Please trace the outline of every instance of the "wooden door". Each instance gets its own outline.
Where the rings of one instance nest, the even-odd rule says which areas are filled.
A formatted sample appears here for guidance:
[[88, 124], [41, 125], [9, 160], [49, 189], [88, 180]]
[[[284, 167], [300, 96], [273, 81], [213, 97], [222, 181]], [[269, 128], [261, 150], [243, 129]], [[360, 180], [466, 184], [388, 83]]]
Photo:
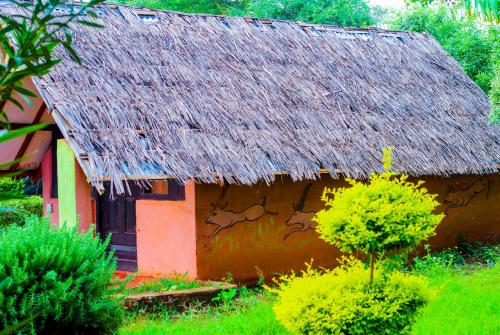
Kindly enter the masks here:
[[114, 250], [118, 261], [118, 269], [128, 271], [137, 271], [136, 216], [136, 208], [135, 203], [137, 198], [142, 192], [139, 185], [130, 185], [131, 194], [118, 195], [114, 194], [112, 198], [109, 189], [109, 185], [106, 185], [106, 190], [100, 201], [100, 230], [102, 238], [107, 238], [111, 233], [111, 239], [109, 249]]
[[122, 195], [115, 194], [111, 198], [110, 183], [105, 183], [105, 193], [99, 197], [95, 191], [94, 197], [98, 200], [99, 205], [97, 206], [98, 230], [104, 239], [111, 235], [111, 239], [109, 248], [114, 251], [118, 261], [118, 269], [126, 271], [137, 271], [137, 265], [136, 218], [136, 199], [147, 199], [167, 201], [180, 201], [185, 200], [185, 192], [184, 185], [174, 180], [167, 180], [165, 187], [161, 187], [155, 192], [154, 187], [149, 187], [132, 182], [127, 183], [130, 191]]

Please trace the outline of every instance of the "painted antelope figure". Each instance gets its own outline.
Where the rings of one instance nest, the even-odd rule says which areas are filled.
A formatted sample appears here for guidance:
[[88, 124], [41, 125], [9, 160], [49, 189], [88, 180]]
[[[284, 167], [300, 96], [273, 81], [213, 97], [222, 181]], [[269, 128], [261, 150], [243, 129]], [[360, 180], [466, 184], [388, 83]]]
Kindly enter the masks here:
[[212, 209], [209, 215], [205, 220], [205, 223], [216, 225], [217, 227], [211, 234], [208, 239], [208, 241], [212, 240], [220, 231], [231, 227], [239, 223], [247, 221], [255, 221], [266, 215], [277, 215], [277, 213], [266, 210], [266, 198], [264, 195], [262, 202], [251, 206], [241, 211], [234, 211], [227, 208], [227, 202], [223, 204], [223, 200], [228, 187], [228, 185], [225, 185], [215, 204], [211, 204]]
[[316, 223], [312, 219], [316, 213], [312, 211], [306, 212], [304, 210], [305, 201], [308, 193], [313, 183], [308, 183], [304, 188], [298, 202], [292, 206], [293, 212], [289, 218], [285, 222], [286, 226], [292, 227], [290, 231], [282, 238], [285, 240], [291, 235], [297, 232], [303, 232], [316, 228]]
[[466, 206], [473, 197], [478, 194], [484, 191], [489, 189], [491, 183], [485, 178], [480, 178], [467, 188], [462, 190], [455, 191], [453, 185], [449, 185], [447, 194], [444, 201], [448, 208], [448, 209], [457, 207]]

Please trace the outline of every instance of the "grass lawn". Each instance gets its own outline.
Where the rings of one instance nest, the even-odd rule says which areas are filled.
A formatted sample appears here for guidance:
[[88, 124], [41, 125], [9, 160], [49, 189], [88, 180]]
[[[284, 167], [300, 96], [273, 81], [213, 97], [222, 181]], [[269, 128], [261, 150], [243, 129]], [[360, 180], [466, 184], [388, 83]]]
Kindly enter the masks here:
[[143, 319], [139, 318], [130, 323], [119, 332], [123, 335], [128, 334], [132, 335], [145, 334], [143, 335], [167, 334], [171, 335], [180, 334], [201, 334], [205, 335], [226, 334], [238, 334], [245, 335], [256, 334], [269, 335], [290, 334], [275, 320], [272, 308], [272, 302], [266, 297], [262, 295], [255, 295], [257, 296], [243, 298], [238, 301], [236, 305], [231, 307], [211, 309], [204, 312], [193, 314], [186, 314], [182, 315], [175, 322], [166, 315], [162, 321], [160, 317], [154, 320]]
[[[500, 334], [500, 269], [498, 265], [491, 269], [483, 269], [472, 273], [465, 271], [445, 271], [440, 274], [431, 276], [431, 284], [439, 289], [439, 294], [423, 311], [414, 329], [413, 335], [445, 335], [472, 334], [491, 335]], [[126, 327], [122, 328], [120, 334], [239, 334], [243, 335], [252, 334], [289, 334], [275, 319], [272, 310], [272, 299], [262, 293], [241, 298], [235, 302], [233, 306], [213, 308], [198, 312], [183, 314], [175, 318], [164, 316], [149, 320], [144, 318], [137, 318], [128, 323]]]
[[479, 271], [469, 275], [465, 274], [452, 274], [442, 277], [438, 277], [432, 280], [435, 285], [441, 287], [439, 296], [426, 307], [414, 328], [414, 335], [439, 335], [443, 334], [456, 335], [462, 334], [473, 335], [491, 335], [500, 334], [500, 266], [498, 265], [493, 268]]

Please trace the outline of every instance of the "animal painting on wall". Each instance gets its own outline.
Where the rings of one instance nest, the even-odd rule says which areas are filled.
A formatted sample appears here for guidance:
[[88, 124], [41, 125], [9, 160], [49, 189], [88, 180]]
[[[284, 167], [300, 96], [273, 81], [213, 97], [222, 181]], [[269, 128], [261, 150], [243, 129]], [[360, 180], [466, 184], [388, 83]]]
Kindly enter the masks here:
[[447, 207], [446, 212], [450, 209], [454, 208], [467, 206], [472, 198], [481, 193], [486, 191], [488, 196], [490, 186], [493, 182], [489, 181], [487, 177], [481, 177], [469, 186], [464, 189], [462, 189], [455, 191], [453, 185], [449, 185], [448, 191], [444, 200]]
[[211, 204], [211, 212], [205, 220], [206, 225], [207, 224], [215, 225], [216, 227], [210, 235], [207, 241], [210, 241], [223, 230], [234, 226], [239, 223], [252, 221], [256, 221], [267, 215], [278, 215], [278, 212], [272, 212], [266, 209], [266, 199], [265, 195], [260, 203], [251, 205], [245, 209], [238, 211], [233, 210], [228, 208], [228, 203], [223, 201], [229, 185], [224, 185], [222, 190], [215, 204]]
[[316, 213], [315, 211], [305, 211], [304, 208], [306, 199], [310, 189], [312, 187], [312, 183], [308, 183], [304, 188], [302, 192], [298, 202], [292, 205], [293, 211], [289, 218], [285, 222], [286, 225], [291, 228], [287, 234], [283, 238], [284, 241], [291, 235], [298, 232], [303, 232], [315, 229], [317, 223], [312, 220]]

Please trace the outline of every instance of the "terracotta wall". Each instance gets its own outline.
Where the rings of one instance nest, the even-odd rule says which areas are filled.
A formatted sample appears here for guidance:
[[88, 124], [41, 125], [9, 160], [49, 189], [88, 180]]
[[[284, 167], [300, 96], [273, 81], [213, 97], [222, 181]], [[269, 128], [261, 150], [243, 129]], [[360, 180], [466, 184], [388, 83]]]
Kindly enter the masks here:
[[[333, 187], [346, 186], [345, 182], [331, 179], [325, 176], [320, 181], [294, 183], [286, 176], [269, 186], [259, 184], [252, 187], [231, 185], [223, 192], [223, 188], [217, 185], [200, 184], [196, 186], [197, 267], [199, 277], [203, 279], [220, 279], [230, 272], [236, 280], [245, 280], [255, 278], [257, 274], [256, 267], [262, 270], [267, 276], [293, 269], [302, 269], [305, 262], [314, 258], [314, 265], [330, 267], [336, 264], [335, 260], [340, 254], [338, 250], [319, 239], [311, 224], [310, 217], [323, 206], [320, 197], [325, 186]], [[495, 175], [483, 176], [461, 176], [446, 178], [426, 177], [426, 186], [430, 192], [439, 194], [438, 200], [443, 204], [438, 211], [447, 211], [447, 216], [437, 229], [437, 236], [429, 240], [435, 249], [456, 245], [461, 238], [468, 240], [500, 241], [500, 175]], [[210, 205], [218, 202], [218, 209], [215, 213]]]
[[76, 206], [78, 222], [79, 223], [78, 228], [80, 232], [88, 230], [91, 226], [96, 224], [95, 209], [95, 200], [91, 197], [92, 193], [92, 188], [90, 184], [87, 180], [86, 176], [78, 163], [75, 158], [75, 179], [76, 189], [75, 187], [77, 201]]

